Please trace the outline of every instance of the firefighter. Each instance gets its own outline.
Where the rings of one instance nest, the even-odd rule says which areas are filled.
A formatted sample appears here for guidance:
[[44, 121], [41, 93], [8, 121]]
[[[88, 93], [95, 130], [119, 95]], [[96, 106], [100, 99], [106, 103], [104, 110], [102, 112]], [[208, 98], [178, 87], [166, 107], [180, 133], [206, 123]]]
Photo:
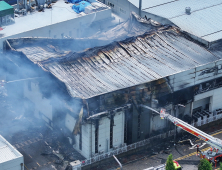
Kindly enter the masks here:
[[197, 147], [197, 154], [195, 155], [199, 155], [200, 151], [201, 152], [199, 148], [199, 145], [195, 146]]

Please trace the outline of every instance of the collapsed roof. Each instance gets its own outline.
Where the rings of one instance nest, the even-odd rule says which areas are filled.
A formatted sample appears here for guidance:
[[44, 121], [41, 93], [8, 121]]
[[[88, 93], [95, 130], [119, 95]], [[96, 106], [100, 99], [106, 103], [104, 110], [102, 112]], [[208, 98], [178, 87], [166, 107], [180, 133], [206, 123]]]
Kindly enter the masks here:
[[[71, 50], [59, 50], [49, 42], [60, 41], [58, 40], [50, 40], [46, 43], [34, 43], [27, 45], [31, 40], [26, 42], [26, 45], [21, 43], [19, 44], [14, 40], [9, 40], [8, 42], [14, 50], [20, 51], [26, 55], [28, 59], [37, 64], [44, 70], [50, 72], [61, 81], [64, 82], [71, 96], [85, 99], [129, 87], [152, 81], [202, 65], [221, 59], [220, 57], [213, 54], [199, 45], [187, 39], [177, 28], [169, 26], [163, 27], [147, 32], [141, 35], [129, 38], [125, 40], [111, 43], [105, 46], [96, 47], [88, 49], [82, 52], [74, 52]], [[75, 40], [62, 40], [69, 42]]]

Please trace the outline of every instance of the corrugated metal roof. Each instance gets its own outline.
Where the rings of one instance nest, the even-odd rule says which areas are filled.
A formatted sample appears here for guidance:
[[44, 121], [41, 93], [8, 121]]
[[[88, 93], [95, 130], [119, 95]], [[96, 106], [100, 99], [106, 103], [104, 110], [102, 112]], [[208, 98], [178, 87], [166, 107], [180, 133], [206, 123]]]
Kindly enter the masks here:
[[[38, 38], [37, 39], [33, 38], [27, 38], [9, 39], [8, 42], [15, 48], [19, 51], [23, 51], [27, 56], [28, 54], [30, 60], [35, 63], [39, 61], [43, 61], [52, 58], [62, 57], [67, 55], [70, 51], [77, 52], [83, 51], [83, 50], [97, 46], [101, 46], [109, 44], [114, 41], [119, 41], [124, 40], [127, 38], [136, 36], [144, 34], [148, 30], [157, 29], [161, 26], [154, 26], [151, 22], [146, 20], [142, 18], [138, 15], [136, 13], [132, 12], [130, 19], [125, 22], [120, 24], [113, 28], [107, 31], [101, 31], [97, 33], [91, 37], [85, 39], [81, 38], [65, 40], [66, 39], [62, 39], [55, 41], [50, 39]], [[35, 46], [30, 50], [30, 45], [35, 43]], [[39, 47], [37, 43], [41, 44]]]
[[0, 163], [5, 162], [10, 160], [15, 159], [19, 157], [22, 157], [22, 155], [9, 143], [0, 135]]
[[[212, 42], [222, 38], [222, 34], [220, 33], [222, 30], [222, 17], [221, 13], [222, 9], [222, 0], [215, 0], [211, 1], [207, 0], [179, 0], [173, 2], [147, 9], [145, 11], [168, 19], [183, 30], [187, 32], [197, 36], [209, 42]], [[191, 15], [189, 15], [185, 14], [185, 8], [190, 6], [191, 10]]]
[[[181, 28], [185, 31], [192, 34], [204, 39], [209, 42], [215, 41], [222, 38], [222, 14], [221, 16], [222, 8], [222, 4], [221, 4], [207, 9], [198, 11], [199, 12], [194, 12], [190, 15], [185, 15], [171, 19], [172, 22]], [[189, 25], [187, 24], [190, 23]]]
[[[82, 53], [70, 53], [66, 56], [37, 62], [39, 66], [55, 75], [58, 79], [65, 83], [72, 97], [89, 98], [106, 93], [156, 80], [201, 65], [220, 59], [205, 49], [183, 37], [183, 35], [175, 28], [169, 28], [162, 28], [157, 31], [153, 31], [140, 36], [126, 39], [125, 41], [115, 42], [106, 46], [93, 48], [89, 49]], [[17, 50], [22, 51], [31, 61], [36, 52], [37, 56], [48, 55], [48, 51], [44, 52], [44, 50], [36, 51], [37, 47], [43, 49], [40, 44], [36, 45], [32, 43], [32, 46], [18, 48]]]

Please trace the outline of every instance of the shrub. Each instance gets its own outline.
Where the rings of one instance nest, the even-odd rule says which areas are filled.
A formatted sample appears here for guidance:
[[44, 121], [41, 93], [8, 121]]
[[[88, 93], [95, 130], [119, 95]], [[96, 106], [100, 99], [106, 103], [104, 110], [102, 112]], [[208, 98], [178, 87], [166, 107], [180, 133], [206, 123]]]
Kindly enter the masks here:
[[201, 159], [203, 160], [200, 160], [200, 162], [198, 166], [198, 170], [212, 170], [212, 167], [209, 161], [205, 159]]
[[165, 169], [168, 170], [175, 170], [174, 163], [173, 162], [173, 158], [172, 154], [170, 154], [167, 159], [166, 165]]

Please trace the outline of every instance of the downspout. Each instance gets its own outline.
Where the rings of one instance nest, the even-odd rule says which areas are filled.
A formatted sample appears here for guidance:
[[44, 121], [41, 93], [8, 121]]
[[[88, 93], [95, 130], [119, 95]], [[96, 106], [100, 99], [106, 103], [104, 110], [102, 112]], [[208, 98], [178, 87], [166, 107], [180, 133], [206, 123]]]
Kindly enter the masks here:
[[21, 170], [23, 170], [23, 163], [19, 164], [21, 165]]
[[91, 140], [90, 143], [90, 150], [89, 148], [90, 152], [90, 158], [92, 158], [93, 154], [92, 155], [93, 152], [92, 147], [93, 149], [92, 145], [93, 141], [92, 136], [93, 136], [92, 133], [92, 120], [91, 118], [91, 122], [90, 135]]
[[141, 18], [142, 5], [142, 0], [139, 0], [139, 15]]

